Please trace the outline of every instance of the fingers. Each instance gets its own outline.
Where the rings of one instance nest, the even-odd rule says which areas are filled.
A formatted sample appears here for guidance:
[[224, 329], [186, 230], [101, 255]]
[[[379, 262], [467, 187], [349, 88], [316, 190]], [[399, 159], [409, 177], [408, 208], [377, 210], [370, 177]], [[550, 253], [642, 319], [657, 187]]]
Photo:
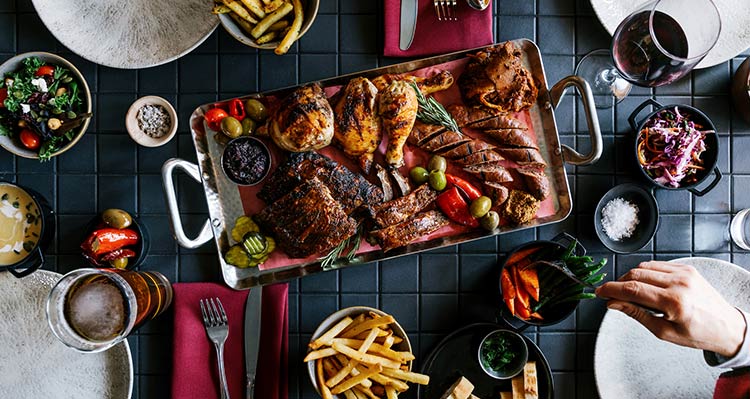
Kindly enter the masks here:
[[617, 280], [620, 281], [638, 281], [659, 287], [665, 288], [675, 283], [675, 277], [673, 273], [668, 273], [638, 267], [640, 268], [633, 268]]
[[669, 333], [671, 326], [669, 321], [651, 315], [651, 314], [641, 307], [631, 303], [622, 301], [609, 301], [607, 305], [609, 309], [620, 311], [637, 321], [654, 334], [657, 338], [669, 340]]
[[656, 309], [666, 295], [666, 291], [663, 288], [638, 281], [630, 280], [628, 281], [623, 281], [607, 282], [596, 289], [596, 295], [600, 297], [622, 301], [632, 302]]
[[649, 261], [647, 262], [641, 262], [638, 266], [638, 268], [663, 272], [667, 273], [685, 269], [685, 266], [683, 265], [668, 262], [658, 261]]

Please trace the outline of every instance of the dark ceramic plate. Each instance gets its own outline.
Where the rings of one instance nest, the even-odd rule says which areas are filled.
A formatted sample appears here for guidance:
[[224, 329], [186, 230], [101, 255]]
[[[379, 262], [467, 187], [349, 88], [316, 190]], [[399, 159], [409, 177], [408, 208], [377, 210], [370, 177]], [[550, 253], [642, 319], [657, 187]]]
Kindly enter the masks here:
[[[426, 360], [422, 369], [422, 373], [430, 376], [430, 385], [418, 387], [418, 399], [440, 399], [447, 389], [462, 376], [466, 378], [475, 386], [473, 394], [481, 398], [499, 398], [499, 392], [505, 391], [511, 392], [511, 380], [498, 380], [489, 376], [482, 370], [477, 358], [477, 349], [482, 339], [490, 332], [503, 327], [497, 324], [485, 323], [479, 323], [464, 327], [450, 334], [439, 343]], [[552, 376], [548, 362], [540, 350], [533, 341], [522, 335], [527, 344], [529, 352], [528, 357], [530, 362], [536, 360], [539, 398], [544, 399], [554, 399], [554, 390]]]
[[[629, 183], [616, 186], [609, 190], [601, 199], [597, 205], [594, 217], [595, 230], [602, 244], [610, 250], [616, 253], [632, 253], [642, 248], [651, 240], [655, 233], [657, 228], [659, 216], [659, 207], [652, 193], [639, 185]], [[602, 210], [609, 201], [618, 197], [622, 198], [638, 207], [638, 215], [639, 223], [631, 237], [618, 241], [611, 240], [604, 231], [602, 224]]]

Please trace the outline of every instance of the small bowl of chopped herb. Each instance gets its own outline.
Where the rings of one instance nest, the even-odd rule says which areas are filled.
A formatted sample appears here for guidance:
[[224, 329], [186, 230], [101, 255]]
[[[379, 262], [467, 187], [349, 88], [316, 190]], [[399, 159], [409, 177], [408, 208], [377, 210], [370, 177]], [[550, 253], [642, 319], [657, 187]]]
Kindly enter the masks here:
[[72, 63], [57, 55], [45, 52], [28, 52], [11, 58], [0, 65], [0, 146], [17, 156], [44, 161], [63, 153], [75, 145], [85, 133], [92, 115], [92, 104], [89, 89], [84, 77]]
[[175, 136], [178, 124], [176, 112], [174, 108], [166, 99], [156, 96], [146, 96], [138, 99], [131, 105], [126, 115], [126, 126], [128, 133], [135, 142], [146, 147], [158, 147], [168, 142]]
[[499, 329], [490, 333], [483, 338], [478, 349], [478, 359], [480, 366], [485, 373], [489, 376], [496, 379], [511, 379], [522, 372], [528, 359], [528, 347], [523, 337], [519, 334], [513, 331], [505, 329]]
[[653, 237], [657, 229], [659, 214], [658, 204], [652, 192], [636, 184], [628, 183], [613, 187], [600, 200], [595, 211], [594, 221], [596, 233], [603, 245], [613, 252], [623, 254], [635, 252], [644, 247]]

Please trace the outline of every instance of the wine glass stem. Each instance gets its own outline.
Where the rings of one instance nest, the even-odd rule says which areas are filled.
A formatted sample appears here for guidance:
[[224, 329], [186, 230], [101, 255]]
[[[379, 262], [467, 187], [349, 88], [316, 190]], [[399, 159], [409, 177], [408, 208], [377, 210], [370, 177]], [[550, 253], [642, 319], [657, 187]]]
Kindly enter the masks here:
[[597, 77], [597, 84], [601, 83], [605, 83], [607, 86], [611, 86], [616, 81], [619, 76], [619, 74], [616, 68], [611, 68], [607, 69], [603, 69]]

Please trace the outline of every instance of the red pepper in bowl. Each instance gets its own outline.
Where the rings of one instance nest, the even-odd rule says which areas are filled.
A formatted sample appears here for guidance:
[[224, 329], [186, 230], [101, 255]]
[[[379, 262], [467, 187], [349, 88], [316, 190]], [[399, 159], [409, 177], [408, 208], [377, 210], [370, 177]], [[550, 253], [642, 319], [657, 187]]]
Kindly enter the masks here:
[[81, 248], [86, 256], [93, 259], [98, 263], [103, 255], [125, 247], [137, 244], [139, 240], [139, 236], [134, 230], [128, 229], [105, 228], [96, 230], [89, 235], [85, 241], [81, 244]]

